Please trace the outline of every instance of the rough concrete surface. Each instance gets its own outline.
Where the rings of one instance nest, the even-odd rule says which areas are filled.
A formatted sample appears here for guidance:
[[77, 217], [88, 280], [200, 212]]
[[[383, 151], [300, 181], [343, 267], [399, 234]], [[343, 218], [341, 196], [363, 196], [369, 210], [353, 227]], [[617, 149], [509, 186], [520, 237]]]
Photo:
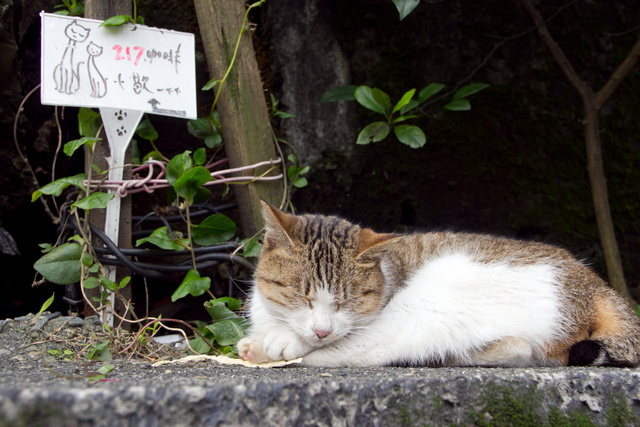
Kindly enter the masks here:
[[242, 367], [221, 366], [205, 362], [157, 367], [144, 363], [116, 361], [116, 368], [106, 383], [58, 378], [42, 367], [14, 376], [0, 369], [0, 425], [90, 426], [178, 426], [259, 425], [263, 426], [306, 425], [341, 426], [434, 425], [640, 425], [640, 371], [624, 369], [493, 369], [461, 368], [432, 369], [420, 368], [322, 369], [295, 367], [268, 370]]
[[[118, 356], [106, 362], [87, 361], [86, 349], [97, 342], [99, 322], [65, 317], [55, 313], [36, 320], [32, 314], [20, 319], [0, 321], [0, 426], [224, 426], [229, 425], [292, 426], [396, 426], [408, 425], [583, 426], [593, 425], [624, 426], [640, 425], [640, 370], [612, 368], [555, 368], [533, 369], [468, 368], [409, 368], [323, 369], [292, 366], [284, 368], [262, 369], [202, 362], [153, 366], [149, 356]], [[115, 367], [103, 381], [87, 379], [89, 373], [108, 363]]]

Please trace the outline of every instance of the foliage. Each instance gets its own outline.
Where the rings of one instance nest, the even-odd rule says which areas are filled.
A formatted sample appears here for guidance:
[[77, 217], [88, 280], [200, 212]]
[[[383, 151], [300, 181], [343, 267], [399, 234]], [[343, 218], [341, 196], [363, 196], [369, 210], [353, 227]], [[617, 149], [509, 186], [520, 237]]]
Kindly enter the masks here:
[[[444, 89], [444, 84], [431, 83], [416, 94], [416, 89], [412, 89], [404, 93], [398, 102], [393, 105], [388, 94], [380, 89], [363, 85], [359, 86], [348, 85], [326, 92], [323, 96], [321, 102], [349, 101], [355, 100], [362, 106], [383, 116], [384, 120], [371, 122], [360, 131], [356, 143], [362, 145], [378, 142], [387, 138], [392, 128], [397, 139], [401, 142], [413, 148], [421, 148], [426, 142], [426, 136], [423, 130], [417, 126], [404, 123], [408, 120], [418, 118], [417, 114], [407, 114], [417, 109], [433, 96]], [[450, 111], [469, 111], [471, 107], [468, 97], [488, 87], [488, 84], [476, 83], [467, 85], [457, 90], [443, 108]]]
[[301, 166], [296, 155], [292, 154], [288, 156], [288, 160], [293, 164], [287, 169], [287, 177], [294, 187], [300, 188], [305, 187], [308, 183], [307, 179], [301, 175], [307, 174], [310, 169], [310, 166]]
[[47, 351], [47, 355], [48, 354], [59, 359], [67, 360], [71, 360], [74, 356], [74, 352], [73, 351], [68, 349], [63, 349], [65, 350], [61, 351], [57, 349], [50, 349], [48, 350]]
[[[210, 198], [212, 192], [206, 187], [213, 179], [208, 167], [223, 141], [219, 116], [215, 107], [219, 91], [235, 62], [235, 54], [232, 62], [223, 79], [210, 81], [202, 90], [208, 90], [217, 87], [218, 91], [209, 115], [187, 122], [187, 132], [202, 141], [204, 146], [178, 154], [169, 159], [158, 150], [155, 143], [159, 136], [148, 117], [141, 120], [134, 135], [151, 143], [153, 150], [142, 157], [136, 139], [132, 141], [135, 162], [152, 157], [166, 164], [166, 179], [170, 186], [168, 193], [174, 207], [178, 209], [186, 221], [180, 232], [165, 225], [154, 230], [148, 236], [135, 241], [136, 246], [151, 246], [166, 251], [178, 251], [190, 256], [192, 265], [171, 297], [172, 302], [189, 295], [198, 296], [208, 293], [212, 299], [204, 305], [213, 322], [199, 324], [192, 342], [198, 352], [218, 351], [227, 354], [236, 354], [235, 344], [243, 335], [247, 324], [245, 319], [233, 312], [241, 307], [241, 302], [232, 298], [216, 298], [211, 291], [211, 279], [201, 274], [196, 263], [195, 246], [207, 246], [230, 241], [238, 244], [237, 256], [254, 259], [259, 254], [261, 247], [258, 235], [240, 241], [236, 236], [236, 224], [223, 214], [213, 214], [196, 224], [192, 223], [190, 212], [193, 205]], [[113, 192], [102, 192], [87, 184], [94, 182], [96, 174], [102, 177], [108, 174], [93, 164], [85, 173], [60, 178], [38, 189], [32, 196], [32, 202], [44, 196], [66, 197], [65, 207], [67, 214], [59, 212], [60, 220], [73, 221], [80, 230], [75, 236], [61, 235], [55, 245], [42, 244], [43, 256], [33, 265], [37, 272], [52, 283], [64, 285], [80, 282], [86, 301], [98, 312], [114, 302], [111, 295], [125, 303], [128, 311], [131, 307], [119, 294], [131, 281], [128, 276], [118, 282], [112, 279], [94, 251], [88, 223], [88, 213], [95, 209], [104, 209], [115, 196]], [[88, 108], [80, 108], [78, 115], [78, 138], [64, 144], [63, 152], [68, 156], [73, 156], [82, 148], [92, 158], [96, 144], [105, 143], [99, 136], [102, 129], [100, 113]], [[99, 343], [92, 343], [83, 350], [90, 360], [110, 360], [112, 356], [112, 335]], [[293, 153], [289, 158], [291, 164], [287, 170], [292, 186], [299, 188], [308, 183], [303, 176], [310, 168], [300, 165]], [[133, 1], [133, 15], [118, 15], [103, 21], [102, 26], [119, 26], [127, 23], [144, 24]], [[161, 319], [156, 319], [139, 330], [136, 342], [144, 345], [146, 334], [156, 335]], [[287, 119], [296, 116], [280, 110], [276, 98], [271, 95], [271, 114], [273, 118]], [[82, 3], [63, 0], [64, 13], [71, 14], [81, 10]], [[104, 323], [103, 327], [109, 335], [115, 331]], [[262, 4], [264, 0], [249, 6], [248, 11]], [[177, 319], [163, 319], [162, 322], [175, 321], [187, 324]], [[84, 292], [88, 290], [94, 290], [90, 299]], [[43, 306], [42, 311], [51, 303], [53, 297]], [[236, 53], [240, 42], [240, 33]]]
[[215, 348], [223, 354], [231, 356], [237, 356], [237, 349], [235, 345], [245, 334], [248, 325], [246, 320], [242, 317], [238, 316], [235, 312], [241, 308], [241, 302], [236, 299], [228, 297], [223, 297], [207, 301], [204, 305], [206, 310], [212, 318], [212, 322], [208, 324], [204, 322], [197, 322], [198, 330], [201, 335], [190, 341], [189, 345], [195, 351], [199, 353], [204, 353], [214, 351], [207, 343], [207, 341], [214, 343]]
[[101, 23], [100, 26], [120, 26], [124, 24], [129, 23], [144, 25], [145, 23], [143, 17], [137, 15], [137, 4], [135, 0], [133, 0], [133, 15], [117, 15], [110, 18]]
[[220, 121], [218, 112], [215, 110], [211, 116], [203, 117], [193, 120], [188, 121], [187, 126], [188, 132], [195, 137], [203, 140], [207, 148], [214, 148], [222, 143], [222, 137]]
[[69, 0], [61, 0], [63, 4], [54, 6], [55, 9], [62, 9], [55, 12], [55, 13], [60, 15], [75, 16], [82, 16], [84, 13], [84, 5], [83, 1]]

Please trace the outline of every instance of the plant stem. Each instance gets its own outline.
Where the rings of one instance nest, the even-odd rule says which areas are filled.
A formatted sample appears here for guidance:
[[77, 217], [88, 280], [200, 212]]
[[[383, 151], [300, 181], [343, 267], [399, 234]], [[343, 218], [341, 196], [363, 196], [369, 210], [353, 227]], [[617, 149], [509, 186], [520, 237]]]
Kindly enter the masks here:
[[213, 113], [224, 84], [228, 77], [235, 63], [241, 40], [242, 36], [245, 31], [246, 25], [248, 19], [248, 15], [251, 9], [259, 6], [267, 0], [262, 0], [249, 6], [246, 10], [241, 30], [236, 43], [233, 54], [232, 59], [227, 69], [225, 74], [219, 83], [217, 92], [211, 107], [210, 116], [213, 120]]
[[192, 262], [193, 269], [197, 271], [197, 269], [194, 249], [193, 248], [193, 244], [191, 230], [190, 206], [188, 201], [185, 201], [186, 207], [186, 213], [187, 231], [187, 235], [189, 243], [189, 247], [188, 248], [191, 254]]

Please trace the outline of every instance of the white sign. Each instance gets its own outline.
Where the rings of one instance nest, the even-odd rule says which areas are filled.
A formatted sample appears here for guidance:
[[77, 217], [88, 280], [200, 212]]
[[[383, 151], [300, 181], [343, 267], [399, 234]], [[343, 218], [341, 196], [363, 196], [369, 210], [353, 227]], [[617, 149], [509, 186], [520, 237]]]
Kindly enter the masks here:
[[154, 114], [193, 119], [197, 118], [195, 69], [195, 43], [193, 34], [130, 24], [115, 27], [99, 26], [102, 21], [46, 13], [42, 12], [41, 65], [41, 103], [47, 105], [120, 108]]

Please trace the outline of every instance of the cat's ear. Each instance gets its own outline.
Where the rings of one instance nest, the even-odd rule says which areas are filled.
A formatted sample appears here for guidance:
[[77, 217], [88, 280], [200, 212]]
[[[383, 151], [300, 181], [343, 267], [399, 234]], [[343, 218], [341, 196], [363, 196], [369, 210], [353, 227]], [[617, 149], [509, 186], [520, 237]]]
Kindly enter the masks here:
[[377, 233], [370, 229], [364, 228], [360, 232], [358, 247], [356, 251], [355, 259], [361, 258], [364, 254], [371, 255], [384, 250], [386, 245], [401, 237], [398, 235], [382, 233]]
[[263, 247], [266, 251], [270, 251], [278, 247], [291, 247], [295, 246], [292, 235], [296, 222], [295, 216], [283, 212], [261, 199], [262, 211], [262, 215], [265, 222], [266, 233], [264, 238]]

